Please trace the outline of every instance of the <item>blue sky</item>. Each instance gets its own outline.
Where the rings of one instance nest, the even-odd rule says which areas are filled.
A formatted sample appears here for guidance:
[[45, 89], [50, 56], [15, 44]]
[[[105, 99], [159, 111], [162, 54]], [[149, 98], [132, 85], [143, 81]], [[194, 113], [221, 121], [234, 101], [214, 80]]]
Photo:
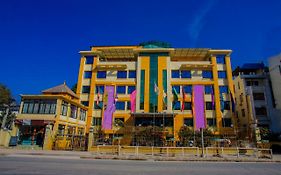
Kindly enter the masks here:
[[247, 62], [267, 62], [268, 57], [281, 53], [281, 0], [251, 0], [247, 1], [213, 0], [153, 1], [124, 1], [120, 0], [104, 1], [93, 0], [89, 1], [79, 0], [74, 1], [68, 0], [10, 0], [0, 2], [0, 58], [1, 62], [0, 77], [0, 82], [8, 86], [12, 91], [15, 98], [19, 99], [19, 94], [34, 94], [39, 93], [44, 89], [63, 83], [64, 79], [70, 87], [77, 81], [80, 57], [78, 53], [81, 50], [89, 50], [90, 45], [131, 45], [150, 40], [159, 40], [171, 43], [173, 47], [187, 47], [233, 49], [232, 64], [233, 68]]

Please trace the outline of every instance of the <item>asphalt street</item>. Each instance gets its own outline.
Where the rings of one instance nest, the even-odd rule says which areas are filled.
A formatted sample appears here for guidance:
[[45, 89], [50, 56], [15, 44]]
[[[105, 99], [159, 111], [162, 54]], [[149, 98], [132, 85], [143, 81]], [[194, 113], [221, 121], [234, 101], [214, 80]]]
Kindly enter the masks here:
[[152, 161], [112, 160], [75, 159], [70, 157], [64, 158], [41, 156], [0, 156], [0, 174], [3, 175], [76, 175], [127, 175], [131, 174], [136, 175], [143, 175], [147, 174], [156, 175], [178, 175], [182, 174], [195, 175], [199, 174], [218, 175], [235, 175], [239, 174], [244, 175], [252, 174], [273, 175], [281, 175], [281, 163], [260, 163], [230, 162], [192, 162], [176, 161], [172, 162]]

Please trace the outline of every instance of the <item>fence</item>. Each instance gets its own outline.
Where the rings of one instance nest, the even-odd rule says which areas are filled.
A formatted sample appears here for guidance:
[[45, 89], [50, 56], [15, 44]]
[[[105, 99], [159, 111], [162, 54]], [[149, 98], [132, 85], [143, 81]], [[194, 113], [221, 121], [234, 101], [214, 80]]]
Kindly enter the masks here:
[[[102, 145], [92, 147], [90, 151], [91, 151], [100, 155], [103, 154], [111, 155], [126, 156], [151, 156], [158, 157], [156, 156], [167, 157], [197, 157], [202, 156], [202, 149], [198, 147], [158, 147], [136, 146], [132, 146]], [[265, 158], [272, 159], [272, 149], [247, 148], [231, 147], [206, 147], [204, 150], [204, 157], [242, 157]]]

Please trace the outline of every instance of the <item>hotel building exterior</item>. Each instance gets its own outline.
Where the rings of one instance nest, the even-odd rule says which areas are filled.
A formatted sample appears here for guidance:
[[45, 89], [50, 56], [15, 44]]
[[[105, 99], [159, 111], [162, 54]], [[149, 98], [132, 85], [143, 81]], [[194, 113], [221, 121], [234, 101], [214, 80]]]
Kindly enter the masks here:
[[[178, 140], [178, 132], [182, 126], [186, 126], [195, 127], [195, 121], [192, 110], [192, 90], [195, 84], [204, 86], [204, 114], [207, 127], [213, 128], [214, 133], [221, 135], [228, 133], [234, 133], [235, 121], [232, 114], [230, 92], [233, 94], [233, 90], [232, 73], [230, 59], [231, 50], [223, 50], [183, 48], [167, 48], [152, 44], [138, 46], [94, 46], [88, 51], [80, 51], [81, 57], [77, 89], [76, 93], [79, 97], [80, 101], [83, 105], [88, 106], [87, 126], [86, 132], [89, 132], [93, 127], [95, 131], [100, 128], [104, 115], [103, 103], [106, 86], [114, 86], [115, 94], [115, 105], [116, 109], [113, 116], [112, 128], [103, 130], [107, 138], [114, 138], [114, 136], [121, 136], [121, 144], [132, 145], [132, 133], [138, 126], [147, 126], [151, 125], [163, 128], [168, 134], [166, 139], [174, 140]], [[135, 111], [131, 111], [130, 95], [136, 89], [136, 102]], [[183, 90], [185, 94], [185, 98], [183, 102]], [[184, 110], [182, 110], [182, 104], [184, 101]], [[175, 94], [179, 95], [175, 100]], [[120, 128], [120, 120], [122, 124]]]

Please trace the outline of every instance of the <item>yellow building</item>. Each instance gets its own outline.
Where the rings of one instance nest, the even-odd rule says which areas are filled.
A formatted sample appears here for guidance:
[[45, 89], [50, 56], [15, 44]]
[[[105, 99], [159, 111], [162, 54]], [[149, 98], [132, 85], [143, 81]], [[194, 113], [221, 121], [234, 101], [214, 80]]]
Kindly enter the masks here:
[[44, 146], [45, 149], [67, 149], [70, 145], [73, 140], [73, 137], [80, 136], [84, 136], [86, 127], [87, 117], [87, 108], [79, 103], [79, 98], [65, 83], [58, 86], [42, 91], [42, 94], [38, 95], [21, 95], [21, 102], [19, 114], [17, 116], [17, 121], [20, 121], [19, 130], [19, 143], [23, 145], [33, 145]]
[[[117, 138], [121, 144], [134, 145], [133, 138], [136, 130], [141, 126], [156, 126], [163, 129], [167, 140], [178, 141], [178, 132], [182, 126], [186, 126], [195, 127], [195, 119], [192, 112], [192, 90], [195, 85], [204, 85], [204, 115], [207, 126], [212, 128], [216, 134], [221, 135], [225, 133], [233, 133], [234, 128], [231, 109], [230, 94], [233, 90], [232, 73], [230, 59], [231, 50], [220, 50], [192, 48], [172, 48], [160, 45], [156, 43], [149, 43], [139, 46], [94, 46], [88, 51], [80, 51], [81, 56], [79, 76], [78, 79], [77, 94], [82, 104], [89, 106], [87, 124], [87, 133], [92, 126], [95, 130], [104, 131], [105, 137], [110, 140]], [[114, 86], [115, 96], [115, 105], [116, 109], [113, 115], [113, 120], [111, 129], [104, 129], [100, 126], [104, 119], [104, 94], [106, 86]], [[136, 89], [136, 104], [135, 111], [131, 111], [130, 94]], [[183, 90], [185, 94], [185, 98], [183, 102]], [[221, 111], [221, 104], [225, 107]]]

